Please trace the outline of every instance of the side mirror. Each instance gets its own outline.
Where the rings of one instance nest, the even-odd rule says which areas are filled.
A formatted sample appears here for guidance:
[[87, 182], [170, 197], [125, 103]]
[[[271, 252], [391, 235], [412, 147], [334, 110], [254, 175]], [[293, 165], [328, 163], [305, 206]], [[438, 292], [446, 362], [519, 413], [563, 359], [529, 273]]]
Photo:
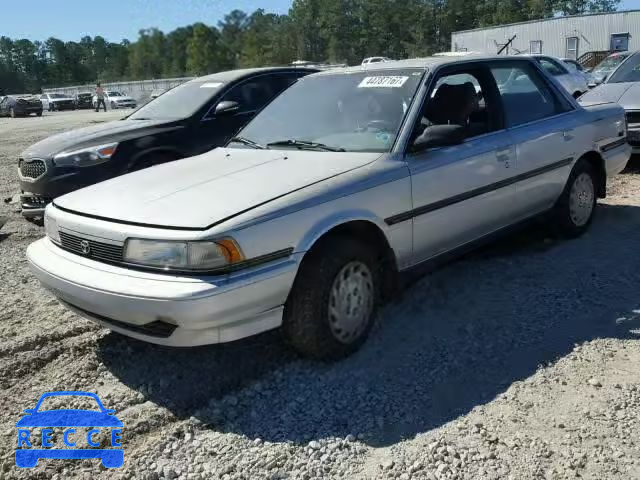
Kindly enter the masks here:
[[437, 147], [451, 146], [460, 144], [466, 139], [466, 131], [465, 127], [458, 125], [432, 125], [434, 126], [427, 127], [423, 133], [418, 137], [415, 140], [412, 145], [411, 150], [415, 152]]
[[240, 106], [238, 102], [230, 101], [223, 101], [216, 105], [215, 112], [216, 115], [223, 115], [237, 112], [239, 110]]

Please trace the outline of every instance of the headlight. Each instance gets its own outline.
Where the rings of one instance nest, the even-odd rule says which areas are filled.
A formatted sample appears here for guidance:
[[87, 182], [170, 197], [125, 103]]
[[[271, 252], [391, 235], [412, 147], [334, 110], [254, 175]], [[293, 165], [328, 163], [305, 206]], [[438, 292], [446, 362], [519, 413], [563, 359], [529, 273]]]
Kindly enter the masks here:
[[61, 243], [58, 229], [56, 221], [49, 216], [45, 209], [44, 222], [46, 236], [55, 243], [59, 244]]
[[244, 257], [235, 241], [229, 238], [212, 241], [194, 241], [190, 242], [178, 241], [161, 241], [141, 239], [128, 239], [125, 246], [124, 255], [125, 262], [168, 270], [190, 271], [201, 272], [215, 270], [242, 261]]
[[54, 156], [53, 161], [58, 166], [89, 166], [101, 163], [110, 159], [116, 151], [118, 144], [117, 142], [113, 143], [85, 148], [67, 152], [62, 152]]

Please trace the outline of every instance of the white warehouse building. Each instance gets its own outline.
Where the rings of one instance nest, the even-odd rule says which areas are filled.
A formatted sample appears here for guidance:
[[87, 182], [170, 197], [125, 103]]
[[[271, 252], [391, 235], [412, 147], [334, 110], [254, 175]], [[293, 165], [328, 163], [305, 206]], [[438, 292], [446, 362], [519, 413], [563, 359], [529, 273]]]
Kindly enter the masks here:
[[470, 51], [496, 54], [501, 48], [503, 53], [513, 54], [524, 53], [541, 53], [558, 57], [574, 59], [585, 65], [592, 66], [612, 51], [640, 50], [640, 10], [632, 10], [609, 13], [577, 15], [516, 23], [494, 27], [452, 32], [452, 51]]

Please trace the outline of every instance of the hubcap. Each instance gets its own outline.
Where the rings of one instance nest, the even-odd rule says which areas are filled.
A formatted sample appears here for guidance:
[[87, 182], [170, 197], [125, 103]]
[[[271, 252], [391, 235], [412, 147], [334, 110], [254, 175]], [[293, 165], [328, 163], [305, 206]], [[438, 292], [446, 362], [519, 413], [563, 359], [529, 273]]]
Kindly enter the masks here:
[[373, 281], [371, 272], [367, 265], [358, 261], [352, 261], [343, 267], [334, 280], [329, 297], [329, 325], [332, 333], [337, 340], [346, 344], [351, 343], [358, 339], [365, 329], [370, 316], [373, 310]]
[[572, 186], [570, 193], [569, 211], [572, 222], [579, 227], [584, 226], [589, 220], [592, 214], [595, 194], [593, 182], [591, 176], [586, 173], [581, 173], [575, 180]]

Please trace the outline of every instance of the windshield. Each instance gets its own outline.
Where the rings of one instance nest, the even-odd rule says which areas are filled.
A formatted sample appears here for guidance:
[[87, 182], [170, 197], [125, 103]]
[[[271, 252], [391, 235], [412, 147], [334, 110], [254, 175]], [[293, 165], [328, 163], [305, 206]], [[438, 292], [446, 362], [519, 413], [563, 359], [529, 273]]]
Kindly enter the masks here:
[[49, 94], [50, 98], [66, 98], [66, 95], [57, 93]]
[[635, 54], [622, 64], [613, 72], [607, 81], [607, 83], [640, 82], [640, 54]]
[[122, 96], [122, 93], [115, 91], [109, 91], [108, 94], [108, 96]]
[[219, 82], [205, 81], [191, 81], [168, 90], [142, 107], [129, 117], [129, 119], [176, 119], [189, 117], [203, 106], [219, 91], [223, 84]]
[[627, 53], [624, 54], [618, 53], [611, 55], [607, 57], [593, 69], [593, 73], [597, 75], [602, 76], [609, 74], [611, 72], [627, 58], [631, 54]]
[[[424, 69], [394, 69], [389, 70], [349, 73], [336, 73], [305, 77], [292, 86], [273, 101], [240, 132], [238, 136], [262, 146], [289, 140], [318, 143], [334, 149], [342, 149], [346, 151], [381, 152], [389, 151], [395, 140], [400, 126], [424, 74]], [[232, 147], [245, 148], [249, 147], [233, 142]]]

